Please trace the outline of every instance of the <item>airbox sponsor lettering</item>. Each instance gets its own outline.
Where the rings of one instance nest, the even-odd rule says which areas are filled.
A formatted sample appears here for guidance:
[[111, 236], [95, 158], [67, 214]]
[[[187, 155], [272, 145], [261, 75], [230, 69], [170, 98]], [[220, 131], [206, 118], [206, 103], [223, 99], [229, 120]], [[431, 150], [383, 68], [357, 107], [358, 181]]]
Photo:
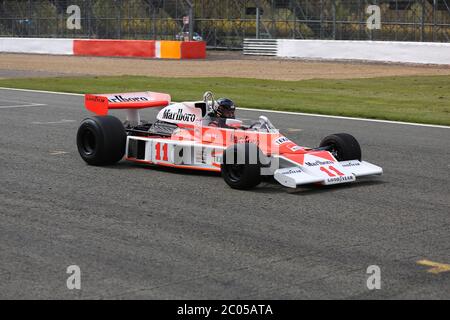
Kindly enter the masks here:
[[191, 122], [195, 122], [196, 118], [196, 115], [191, 113], [183, 113], [183, 111], [182, 109], [178, 109], [178, 110], [176, 113], [169, 110], [165, 110], [163, 114], [163, 119], [179, 121]]
[[110, 98], [107, 100], [111, 103], [131, 102], [136, 102], [149, 101], [149, 99], [145, 97], [135, 97], [125, 98], [120, 95], [117, 95], [112, 98]]
[[317, 160], [314, 162], [305, 162], [305, 165], [312, 167], [319, 166], [334, 164], [334, 162], [330, 161], [321, 161]]

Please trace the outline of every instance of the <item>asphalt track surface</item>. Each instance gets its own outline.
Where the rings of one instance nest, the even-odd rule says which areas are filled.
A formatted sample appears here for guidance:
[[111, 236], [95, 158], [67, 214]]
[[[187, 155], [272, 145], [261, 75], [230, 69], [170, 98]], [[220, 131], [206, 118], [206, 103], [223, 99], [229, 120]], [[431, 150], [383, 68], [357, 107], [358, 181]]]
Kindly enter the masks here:
[[[348, 132], [356, 136], [362, 145], [364, 159], [384, 167], [385, 175], [361, 180], [354, 184], [335, 187], [308, 187], [291, 190], [269, 181], [248, 192], [231, 190], [218, 175], [147, 167], [123, 162], [115, 166], [100, 168], [87, 166], [78, 155], [75, 140], [78, 123], [89, 114], [83, 109], [83, 97], [0, 90], [0, 298], [41, 299], [283, 299], [401, 299], [414, 298], [450, 299], [450, 272], [429, 273], [430, 268], [416, 264], [421, 259], [450, 265], [450, 205], [449, 172], [450, 129], [267, 113], [274, 124], [300, 145], [316, 146], [323, 137], [331, 133]], [[66, 286], [68, 265], [79, 265], [82, 273], [81, 290], [69, 291]], [[368, 290], [366, 270], [372, 264], [381, 268], [381, 290]], [[242, 118], [258, 118], [258, 112], [240, 111]], [[144, 111], [145, 118], [152, 118], [153, 111]]]

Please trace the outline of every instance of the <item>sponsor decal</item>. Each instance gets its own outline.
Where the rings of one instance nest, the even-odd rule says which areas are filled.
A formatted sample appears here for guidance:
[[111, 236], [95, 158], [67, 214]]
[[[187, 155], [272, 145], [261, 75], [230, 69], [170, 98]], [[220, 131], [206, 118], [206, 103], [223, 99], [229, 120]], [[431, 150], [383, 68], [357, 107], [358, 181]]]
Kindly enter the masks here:
[[290, 150], [294, 152], [298, 151], [302, 149], [302, 147], [298, 146], [293, 146], [289, 148]]
[[298, 173], [302, 173], [303, 171], [299, 168], [295, 168], [297, 169], [292, 169], [286, 170], [281, 172], [281, 174], [285, 175], [289, 175]]
[[87, 96], [86, 100], [88, 101], [97, 102], [101, 102], [101, 103], [105, 102], [105, 98], [104, 97], [94, 96]]
[[197, 149], [194, 149], [195, 153], [195, 164], [206, 164], [206, 160], [208, 156], [208, 155], [203, 148], [199, 149], [195, 148]]
[[209, 132], [205, 133], [205, 134], [203, 138], [205, 140], [216, 140], [218, 138], [218, 134], [213, 132]]
[[107, 98], [110, 103], [115, 103], [132, 102], [136, 102], [149, 101], [149, 99], [145, 97], [135, 97], [125, 98], [120, 95], [115, 95], [115, 96], [111, 98]]
[[314, 162], [305, 162], [305, 165], [312, 167], [319, 166], [334, 164], [334, 162], [330, 161], [323, 161], [317, 160]]
[[216, 164], [220, 164], [221, 160], [221, 156], [223, 155], [223, 151], [219, 149], [200, 148], [196, 148], [194, 149], [195, 155], [195, 164], [209, 164], [207, 165]]
[[163, 119], [179, 121], [190, 122], [195, 122], [196, 118], [196, 115], [191, 113], [183, 113], [183, 110], [181, 109], [177, 109], [179, 110], [175, 113], [176, 112], [172, 112], [168, 109], [166, 110], [165, 110], [162, 117]]
[[343, 164], [342, 167], [349, 167], [360, 166], [361, 164], [360, 162], [356, 162], [352, 163], [354, 162], [351, 163]]
[[344, 176], [329, 178], [326, 180], [327, 184], [333, 184], [340, 183], [351, 182], [355, 181], [355, 177], [353, 175], [351, 176]]
[[287, 138], [285, 137], [281, 137], [275, 140], [275, 144], [280, 145], [284, 144], [285, 143], [289, 142], [291, 141]]
[[244, 136], [246, 137], [234, 137], [234, 143], [238, 144], [251, 143], [257, 144], [258, 142], [257, 138], [253, 138], [253, 139], [248, 136]]
[[223, 154], [223, 150], [217, 149], [218, 150], [213, 150], [211, 153], [212, 160], [211, 164], [216, 164], [220, 165], [222, 161]]

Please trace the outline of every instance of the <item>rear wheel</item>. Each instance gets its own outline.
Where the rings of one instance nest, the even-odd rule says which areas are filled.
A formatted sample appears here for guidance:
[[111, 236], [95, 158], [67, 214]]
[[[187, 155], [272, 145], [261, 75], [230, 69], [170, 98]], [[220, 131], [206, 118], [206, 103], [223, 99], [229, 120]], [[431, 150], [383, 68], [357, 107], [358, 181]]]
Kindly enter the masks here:
[[125, 153], [126, 141], [127, 136], [123, 125], [120, 120], [112, 116], [95, 116], [83, 120], [78, 130], [77, 137], [77, 145], [80, 155], [84, 161], [91, 165], [100, 166], [114, 164], [122, 159]]
[[356, 139], [352, 135], [345, 133], [341, 133], [337, 134], [334, 134], [324, 138], [320, 144], [320, 148], [326, 147], [329, 152], [333, 154], [333, 155], [338, 161], [342, 161], [357, 160], [361, 161], [362, 155], [360, 145]]
[[257, 146], [253, 144], [246, 143], [244, 144], [239, 144], [229, 147], [224, 154], [223, 161], [221, 168], [222, 176], [226, 183], [233, 189], [246, 190], [254, 188], [261, 183], [261, 173], [260, 152]]

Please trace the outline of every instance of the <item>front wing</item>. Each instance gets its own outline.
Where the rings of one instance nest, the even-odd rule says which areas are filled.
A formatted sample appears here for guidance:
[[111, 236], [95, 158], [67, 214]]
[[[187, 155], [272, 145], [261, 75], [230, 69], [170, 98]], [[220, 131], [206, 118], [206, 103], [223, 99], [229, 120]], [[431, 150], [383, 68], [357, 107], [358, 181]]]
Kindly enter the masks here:
[[300, 185], [319, 183], [325, 185], [330, 185], [354, 182], [358, 176], [359, 177], [373, 175], [380, 175], [384, 172], [382, 168], [364, 161], [352, 160], [353, 161], [335, 162], [331, 164], [312, 166], [300, 165], [276, 170], [274, 174], [275, 179], [281, 184], [287, 187], [296, 188]]

